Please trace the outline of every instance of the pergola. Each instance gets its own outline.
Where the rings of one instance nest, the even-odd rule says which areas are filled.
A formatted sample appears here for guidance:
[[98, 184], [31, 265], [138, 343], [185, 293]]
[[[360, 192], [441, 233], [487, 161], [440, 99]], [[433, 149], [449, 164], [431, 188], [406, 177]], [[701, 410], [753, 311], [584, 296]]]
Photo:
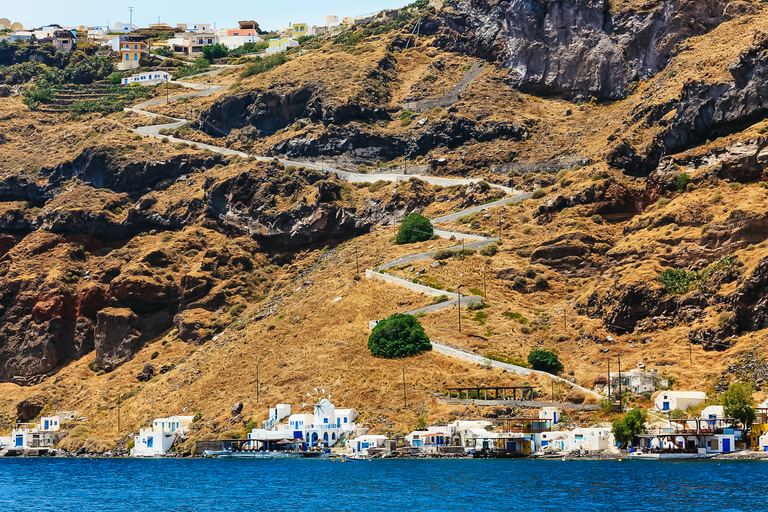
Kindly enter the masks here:
[[[508, 386], [504, 387], [496, 386], [465, 386], [463, 387], [454, 387], [446, 388], [449, 399], [454, 391], [460, 399], [465, 398], [470, 400], [470, 392], [474, 390], [476, 399], [489, 400], [517, 400], [517, 391], [520, 390], [520, 400], [532, 399], [533, 386]], [[511, 398], [508, 397], [508, 390], [511, 390]], [[490, 399], [489, 397], [489, 391], [492, 391]], [[483, 398], [481, 398], [481, 391]]]

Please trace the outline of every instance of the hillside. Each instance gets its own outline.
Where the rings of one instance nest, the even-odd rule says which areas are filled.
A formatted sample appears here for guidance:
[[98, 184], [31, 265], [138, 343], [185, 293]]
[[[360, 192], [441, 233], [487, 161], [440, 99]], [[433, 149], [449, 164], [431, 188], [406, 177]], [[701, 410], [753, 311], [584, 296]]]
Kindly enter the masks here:
[[[357, 408], [373, 432], [407, 432], [423, 417], [430, 423], [486, 414], [486, 409], [438, 403], [435, 394], [455, 385], [535, 385], [543, 400], [551, 400], [551, 381], [484, 368], [432, 352], [404, 360], [377, 360], [367, 349], [370, 321], [430, 304], [433, 297], [356, 275], [401, 256], [457, 245], [446, 238], [406, 245], [393, 244], [393, 224], [415, 210], [431, 218], [491, 202], [505, 195], [498, 185], [533, 193], [533, 197], [435, 226], [501, 238], [498, 253], [413, 261], [387, 271], [441, 289], [485, 293], [486, 309], [462, 312], [462, 333], [458, 333], [455, 307], [419, 317], [431, 339], [507, 361], [524, 361], [532, 348], [555, 349], [565, 367], [564, 377], [589, 389], [620, 353], [623, 369], [643, 363], [673, 380], [675, 389], [715, 390], [736, 379], [752, 379], [762, 400], [766, 371], [762, 349], [768, 333], [768, 200], [767, 10], [757, 1], [558, 2], [475, 0], [450, 5], [438, 12], [416, 6], [387, 15], [331, 40], [310, 40], [271, 70], [251, 74], [232, 67], [210, 81], [230, 88], [207, 96], [187, 96], [146, 107], [148, 112], [195, 121], [164, 134], [188, 143], [138, 136], [131, 128], [170, 122], [134, 111], [78, 116], [28, 110], [18, 95], [0, 99], [0, 429], [9, 429], [18, 411], [77, 410], [84, 419], [79, 442], [99, 438], [98, 447], [120, 445], [154, 417], [192, 411], [202, 414], [193, 435], [239, 435], [248, 419], [265, 420], [268, 406], [284, 401], [300, 409], [302, 396], [313, 387], [330, 388], [338, 404]], [[389, 178], [382, 174], [407, 172], [433, 177], [482, 179], [478, 183]], [[364, 173], [348, 181], [323, 170], [329, 167]], [[253, 157], [225, 156], [195, 143], [241, 151]], [[117, 432], [116, 397], [121, 396], [121, 429]], [[235, 419], [229, 411], [238, 400], [245, 408]], [[408, 406], [403, 406], [403, 367]]]

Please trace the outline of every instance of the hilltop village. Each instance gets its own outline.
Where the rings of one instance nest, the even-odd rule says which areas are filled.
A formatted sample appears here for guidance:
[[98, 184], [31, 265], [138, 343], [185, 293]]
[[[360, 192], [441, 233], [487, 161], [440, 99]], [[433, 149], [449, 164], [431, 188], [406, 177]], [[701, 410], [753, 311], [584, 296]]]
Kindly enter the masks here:
[[768, 452], [768, 365], [766, 358], [768, 259], [768, 107], [760, 99], [768, 86], [768, 11], [761, 2], [517, 2], [421, 0], [398, 9], [356, 16], [327, 15], [322, 27], [291, 19], [284, 28], [268, 29], [252, 19], [224, 29], [211, 22], [28, 27], [0, 17], [0, 455], [267, 458], [481, 457], [486, 458], [761, 458]]

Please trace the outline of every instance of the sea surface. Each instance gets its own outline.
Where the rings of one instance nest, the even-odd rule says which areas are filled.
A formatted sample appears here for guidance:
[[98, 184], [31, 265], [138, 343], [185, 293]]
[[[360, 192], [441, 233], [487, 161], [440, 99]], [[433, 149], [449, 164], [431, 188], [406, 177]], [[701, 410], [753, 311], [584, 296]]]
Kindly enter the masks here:
[[661, 461], [457, 460], [381, 460], [339, 463], [328, 460], [108, 459], [0, 458], [0, 511], [68, 511], [91, 510], [130, 511], [305, 511], [505, 511], [510, 510], [533, 511], [749, 511], [768, 510], [768, 461]]

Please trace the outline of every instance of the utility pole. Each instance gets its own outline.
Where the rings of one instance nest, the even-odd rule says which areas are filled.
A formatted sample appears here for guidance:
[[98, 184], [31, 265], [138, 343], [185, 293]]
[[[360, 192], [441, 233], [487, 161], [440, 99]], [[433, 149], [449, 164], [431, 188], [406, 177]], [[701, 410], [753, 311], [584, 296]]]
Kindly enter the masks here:
[[407, 408], [407, 399], [406, 390], [405, 371], [405, 367], [402, 368], [403, 379], [403, 383], [404, 401], [404, 408]]
[[464, 285], [459, 285], [457, 288], [458, 309], [458, 325], [459, 335], [461, 332], [461, 304], [460, 299], [461, 301], [461, 297], [460, 288]]
[[617, 354], [618, 362], [618, 385], [620, 412], [623, 410], [622, 406], [622, 402], [621, 381], [621, 373], [620, 358], [620, 354]]
[[608, 389], [608, 400], [612, 408], [611, 395], [611, 386], [610, 367], [610, 358], [608, 361], [608, 385], [607, 383]]
[[358, 282], [360, 278], [359, 268], [358, 251], [356, 248], [354, 252], [355, 254], [356, 259], [357, 277]]
[[118, 411], [118, 419], [117, 424], [118, 436], [119, 434], [121, 429], [120, 426], [121, 418], [120, 414], [121, 398], [119, 394], [118, 395], [117, 399]]
[[260, 401], [259, 392], [259, 366], [257, 363], [256, 380], [256, 385], [257, 403], [261, 402]]
[[692, 363], [692, 344], [690, 338], [689, 339], [689, 363]]
[[169, 99], [168, 84], [169, 82], [167, 74], [165, 78], [166, 82], [166, 101], [167, 105], [169, 103]]
[[488, 300], [487, 292], [486, 279], [486, 267], [484, 264], [483, 269], [483, 278], [484, 294], [484, 298], [487, 303]]

